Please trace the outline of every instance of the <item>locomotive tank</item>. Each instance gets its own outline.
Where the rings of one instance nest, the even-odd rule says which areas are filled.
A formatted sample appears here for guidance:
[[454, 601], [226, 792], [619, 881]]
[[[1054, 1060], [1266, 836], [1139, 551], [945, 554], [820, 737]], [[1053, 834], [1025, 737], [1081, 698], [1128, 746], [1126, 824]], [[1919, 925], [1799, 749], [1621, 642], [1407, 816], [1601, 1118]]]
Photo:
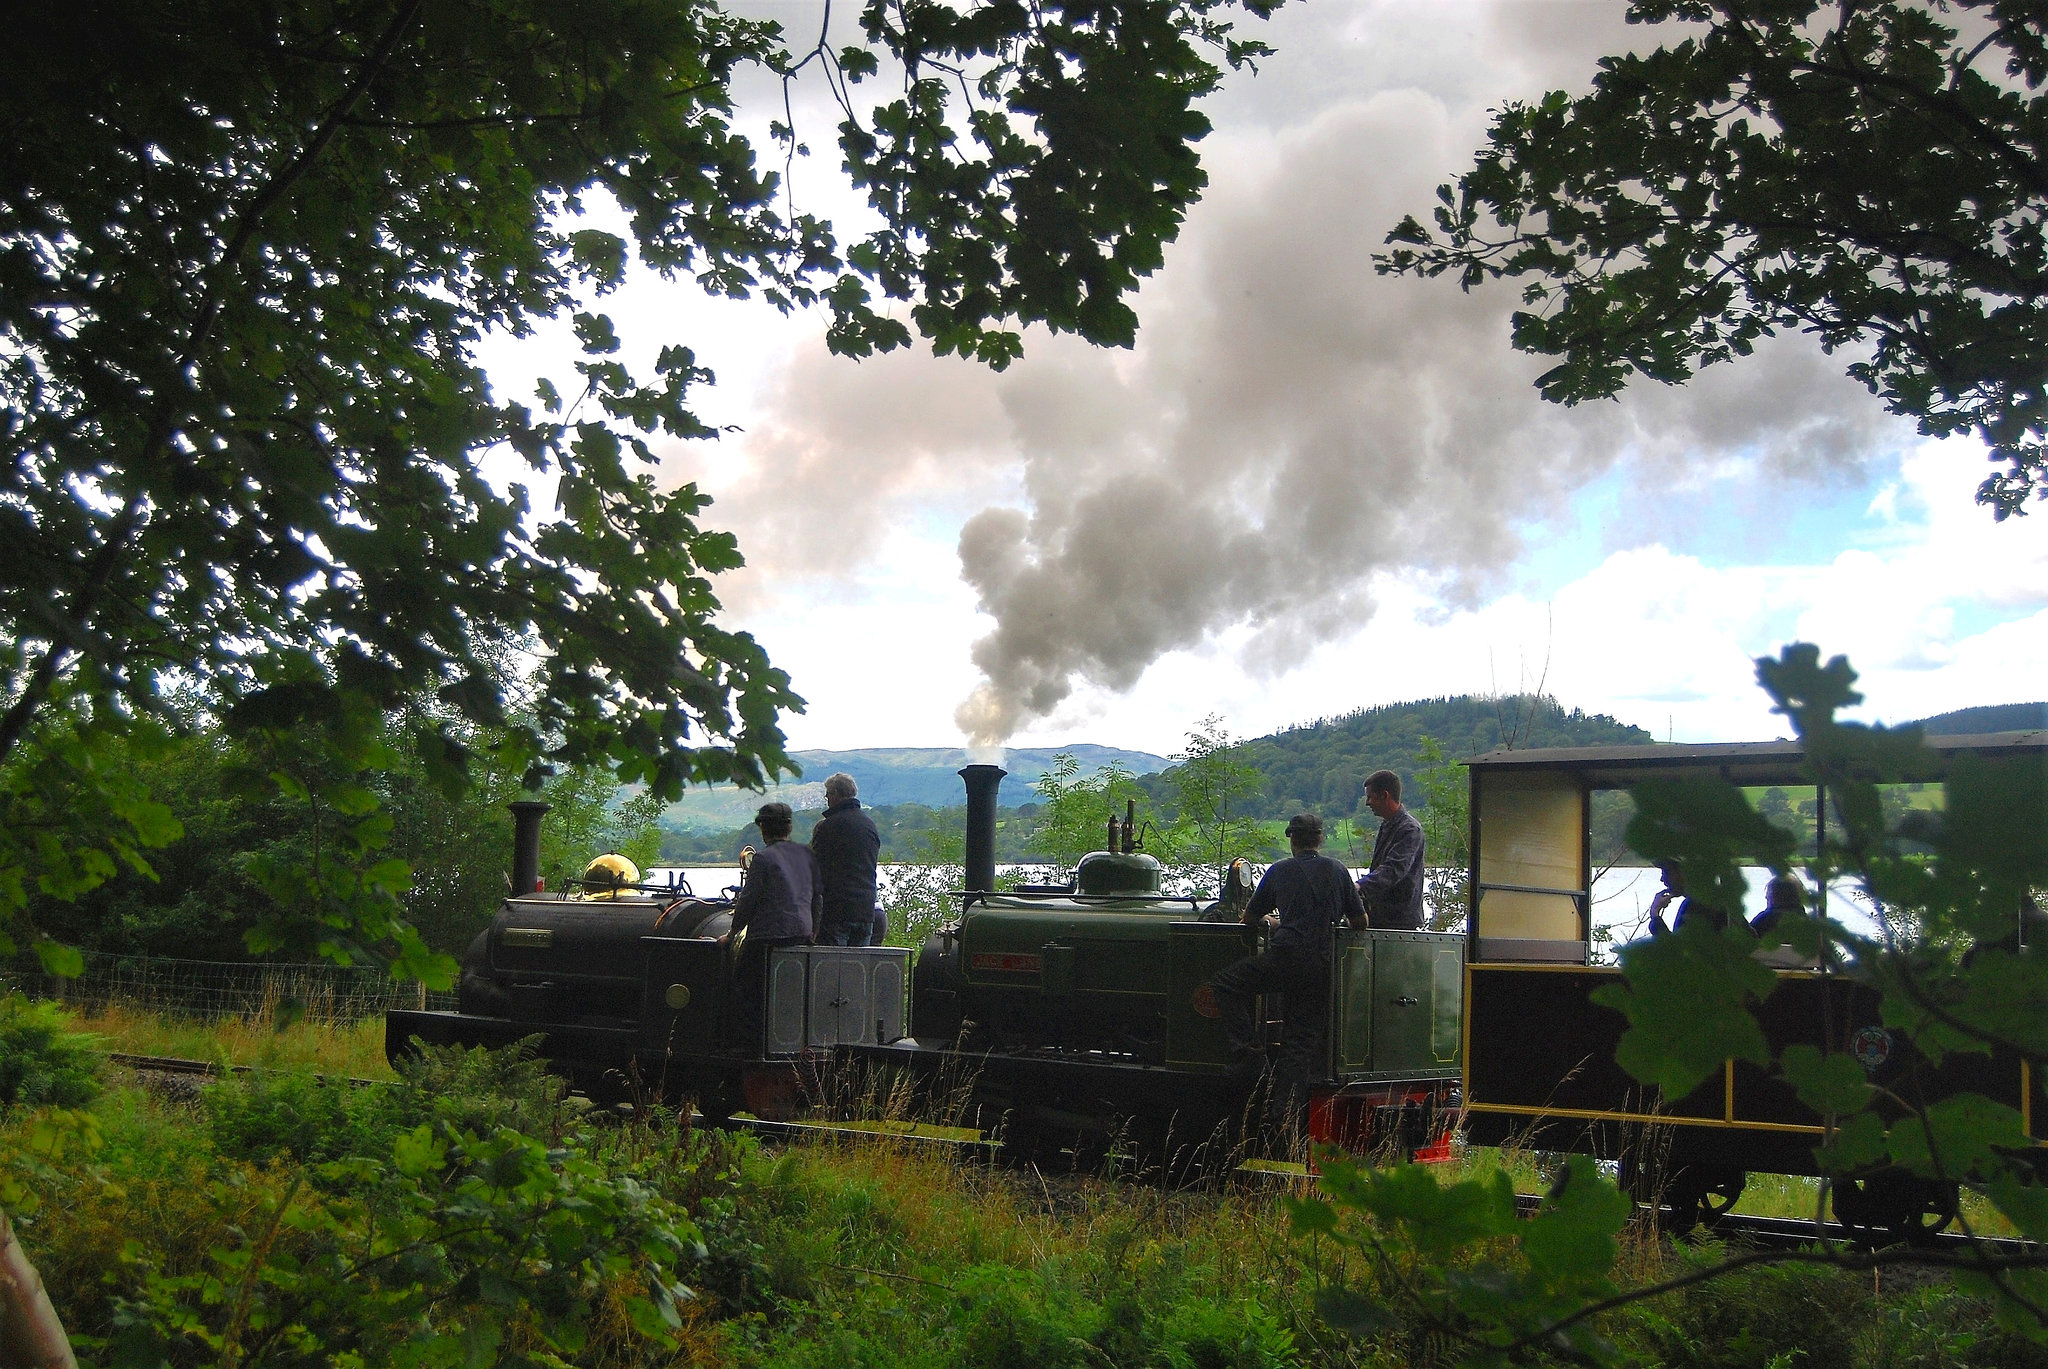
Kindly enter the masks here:
[[1245, 952], [1244, 936], [1235, 923], [1205, 922], [1219, 902], [1163, 893], [1159, 860], [1137, 849], [1130, 812], [1121, 828], [1109, 822], [1109, 848], [1082, 858], [1069, 885], [995, 890], [993, 847], [995, 792], [1005, 772], [994, 766], [974, 765], [961, 771], [968, 789], [968, 886], [959, 923], [929, 938], [918, 959], [913, 1006], [913, 1035], [956, 1040], [965, 1048], [1010, 1050], [1054, 1048], [1163, 1064], [1193, 1037], [1202, 1039], [1202, 1057], [1222, 1058], [1213, 1007], [1198, 1001], [1197, 991], [1213, 972]]

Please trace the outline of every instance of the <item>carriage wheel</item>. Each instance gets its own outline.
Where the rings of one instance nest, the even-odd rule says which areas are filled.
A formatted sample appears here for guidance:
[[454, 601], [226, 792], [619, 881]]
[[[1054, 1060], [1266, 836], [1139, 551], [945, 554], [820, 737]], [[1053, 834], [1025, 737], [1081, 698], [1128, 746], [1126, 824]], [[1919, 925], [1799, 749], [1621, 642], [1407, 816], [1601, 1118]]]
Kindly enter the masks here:
[[1835, 1219], [1849, 1230], [1856, 1245], [1873, 1249], [1892, 1244], [1928, 1245], [1956, 1219], [1960, 1194], [1956, 1185], [1893, 1171], [1856, 1178], [1839, 1178], [1832, 1182], [1831, 1203]]
[[1619, 1164], [1618, 1184], [1639, 1202], [1650, 1207], [1658, 1230], [1679, 1238], [1700, 1227], [1711, 1229], [1734, 1208], [1746, 1184], [1746, 1172], [1731, 1166], [1697, 1164], [1681, 1166], [1661, 1174], [1636, 1162], [1632, 1155], [1624, 1155]]

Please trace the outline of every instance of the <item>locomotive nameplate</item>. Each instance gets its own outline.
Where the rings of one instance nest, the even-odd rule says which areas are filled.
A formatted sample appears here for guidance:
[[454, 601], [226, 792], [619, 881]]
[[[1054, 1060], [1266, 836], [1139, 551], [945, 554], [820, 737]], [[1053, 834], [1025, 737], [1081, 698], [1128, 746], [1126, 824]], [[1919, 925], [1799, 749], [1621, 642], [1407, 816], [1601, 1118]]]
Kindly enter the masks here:
[[553, 930], [549, 928], [506, 927], [501, 934], [501, 945], [508, 948], [533, 949], [548, 949], [552, 946]]
[[981, 971], [1038, 974], [1042, 968], [1042, 957], [1036, 954], [1009, 952], [978, 952], [969, 957], [970, 970]]

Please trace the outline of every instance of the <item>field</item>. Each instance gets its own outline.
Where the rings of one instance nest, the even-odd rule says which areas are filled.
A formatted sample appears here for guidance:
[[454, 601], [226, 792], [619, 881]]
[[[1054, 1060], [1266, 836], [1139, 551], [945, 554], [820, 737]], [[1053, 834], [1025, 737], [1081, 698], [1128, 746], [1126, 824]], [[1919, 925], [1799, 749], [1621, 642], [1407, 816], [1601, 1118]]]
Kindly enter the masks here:
[[[75, 1023], [111, 1048], [267, 1065], [266, 1070], [204, 1087], [143, 1087], [124, 1071], [104, 1069], [106, 1091], [81, 1114], [16, 1107], [0, 1115], [0, 1187], [88, 1362], [289, 1364], [394, 1362], [456, 1344], [476, 1363], [556, 1362], [584, 1365], [939, 1366], [1382, 1366], [1455, 1363], [1450, 1343], [1397, 1330], [1358, 1339], [1332, 1329], [1315, 1312], [1319, 1289], [1373, 1284], [1356, 1255], [1292, 1231], [1279, 1199], [1309, 1181], [1268, 1178], [1191, 1191], [961, 1163], [874, 1132], [784, 1146], [691, 1131], [663, 1114], [592, 1114], [558, 1098], [531, 1064], [480, 1055], [434, 1061], [426, 1073], [378, 1087], [321, 1082], [314, 1068], [368, 1078], [382, 1071], [373, 1029], [183, 1024], [115, 1010]], [[1639, 1362], [1722, 1366], [2039, 1366], [2048, 1355], [1989, 1328], [1985, 1306], [1934, 1278], [1759, 1267], [1608, 1316], [1602, 1330]], [[1629, 1284], [1668, 1279], [1715, 1257], [1716, 1247], [1673, 1246], [1631, 1229], [1619, 1265]], [[1476, 1174], [1507, 1161], [1524, 1192], [1546, 1182], [1536, 1156], [1476, 1152], [1459, 1162]], [[1795, 1185], [1759, 1185], [1749, 1206], [1794, 1216], [1811, 1196]]]

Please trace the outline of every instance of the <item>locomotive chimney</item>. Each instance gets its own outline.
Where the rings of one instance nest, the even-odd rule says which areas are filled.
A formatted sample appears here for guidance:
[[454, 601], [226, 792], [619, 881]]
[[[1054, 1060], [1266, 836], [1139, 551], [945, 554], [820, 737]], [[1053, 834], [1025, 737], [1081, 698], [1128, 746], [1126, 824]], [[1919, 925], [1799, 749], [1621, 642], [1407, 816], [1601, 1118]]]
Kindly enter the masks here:
[[543, 815], [550, 810], [551, 804], [536, 800], [519, 800], [507, 805], [514, 817], [515, 826], [512, 877], [512, 889], [514, 897], [526, 897], [534, 893], [539, 879], [540, 857], [540, 828]]
[[965, 841], [965, 888], [970, 891], [992, 891], [995, 880], [995, 844], [996, 802], [999, 785], [1007, 772], [996, 764], [969, 764], [958, 772], [965, 782], [967, 805]]

